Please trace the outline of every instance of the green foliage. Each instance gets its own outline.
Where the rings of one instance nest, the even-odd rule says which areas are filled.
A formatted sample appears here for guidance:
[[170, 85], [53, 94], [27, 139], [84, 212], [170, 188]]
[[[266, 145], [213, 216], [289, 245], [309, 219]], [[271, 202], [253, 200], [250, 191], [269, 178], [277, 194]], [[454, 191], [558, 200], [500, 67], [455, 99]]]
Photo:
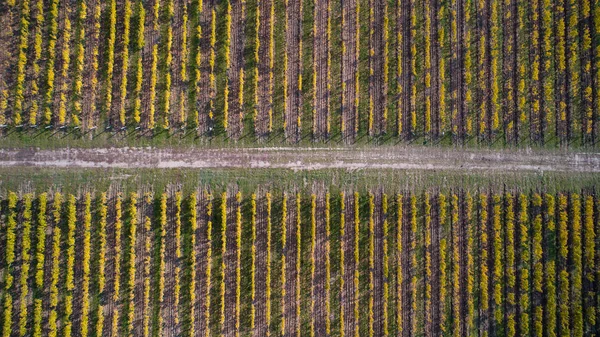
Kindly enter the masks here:
[[61, 31], [62, 33], [61, 43], [62, 47], [61, 52], [61, 57], [62, 63], [60, 67], [60, 75], [61, 79], [59, 91], [59, 99], [58, 114], [56, 122], [60, 126], [64, 126], [66, 122], [68, 85], [69, 69], [71, 62], [71, 33], [70, 8], [66, 6], [66, 15], [64, 20], [64, 24]]
[[[479, 195], [480, 227], [481, 228], [480, 235], [480, 259], [483, 261], [487, 261], [488, 257], [488, 236], [487, 232], [488, 214], [488, 196], [483, 193]], [[488, 263], [482, 263], [480, 269], [480, 285], [479, 283], [480, 295], [481, 311], [485, 313], [489, 310], [489, 291], [488, 286], [489, 282], [488, 267]], [[484, 336], [487, 336], [487, 331], [484, 331]]]
[[193, 0], [189, 8], [190, 14], [190, 28], [191, 34], [189, 56], [187, 68], [189, 68], [189, 82], [188, 102], [190, 115], [188, 117], [188, 122], [191, 127], [195, 128], [199, 128], [199, 110], [196, 103], [200, 96], [200, 87], [199, 83], [201, 76], [200, 66], [201, 64], [201, 56], [200, 43], [202, 32], [200, 22], [200, 14], [202, 11], [203, 0]]
[[[446, 194], [428, 191], [394, 195], [395, 207], [388, 207], [388, 194], [366, 194], [362, 206], [359, 192], [340, 193], [341, 203], [331, 201], [329, 193], [303, 198], [297, 192], [291, 205], [285, 192], [275, 197], [268, 191], [243, 197], [241, 192], [220, 195], [219, 240], [212, 242], [212, 195], [205, 191], [188, 195], [181, 191], [161, 195], [129, 193], [125, 199], [119, 192], [109, 203], [105, 192], [94, 201], [91, 191], [79, 195], [43, 194], [38, 195], [9, 192], [1, 199], [4, 243], [2, 271], [2, 333], [6, 335], [97, 335], [113, 329], [122, 334], [134, 334], [134, 312], [144, 309], [140, 323], [144, 332], [163, 334], [161, 313], [152, 321], [152, 307], [162, 303], [168, 256], [177, 257], [182, 262], [174, 274], [182, 279], [175, 282], [177, 317], [196, 324], [207, 321], [218, 327], [219, 319], [210, 320], [211, 315], [223, 309], [222, 297], [211, 303], [210, 297], [227, 288], [225, 282], [235, 282], [236, 315], [254, 325], [258, 322], [256, 304], [258, 290], [265, 289], [267, 318], [287, 307], [280, 294], [290, 281], [297, 287], [295, 302], [305, 314], [307, 306], [322, 300], [329, 317], [325, 319], [331, 334], [350, 335], [342, 324], [350, 313], [359, 314], [362, 303], [369, 314], [354, 319], [374, 335], [379, 323], [388, 334], [396, 334], [409, 323], [410, 331], [425, 331], [431, 310], [439, 310], [440, 334], [449, 335], [482, 333], [504, 329], [504, 335], [586, 335], [596, 324], [595, 292], [587, 287], [596, 283], [596, 200], [589, 194], [559, 194], [555, 197], [551, 194], [490, 191], [479, 193], [475, 201], [469, 192]], [[325, 287], [321, 296], [302, 299], [308, 293], [316, 271], [315, 250], [325, 248]], [[259, 206], [266, 211], [266, 250], [258, 253], [256, 225]], [[346, 275], [354, 278], [355, 302], [349, 307], [342, 307], [336, 297], [348, 284]], [[117, 325], [114, 320], [104, 327], [104, 296], [118, 304]], [[295, 222], [308, 219], [308, 227], [289, 235], [287, 225], [291, 206], [297, 212]], [[377, 263], [381, 263], [384, 280], [382, 298], [373, 297]], [[266, 258], [266, 284], [255, 284], [256, 262]], [[335, 242], [347, 236], [348, 231], [355, 231], [354, 251], [349, 255], [345, 242]], [[225, 271], [223, 253], [231, 254], [237, 265], [234, 269], [227, 266], [227, 280], [221, 276]], [[289, 238], [296, 236], [294, 246], [302, 247], [296, 256], [286, 254]], [[107, 243], [107, 214], [114, 215], [114, 232]], [[252, 226], [252, 240], [244, 240], [241, 229], [247, 225]], [[173, 220], [173, 240], [166, 241], [167, 222]], [[354, 197], [354, 228], [346, 215]], [[245, 284], [252, 293], [253, 302], [244, 303]], [[290, 265], [298, 274], [294, 280], [288, 280], [286, 273]], [[384, 321], [375, 322], [376, 311], [380, 303]], [[383, 229], [382, 247], [377, 245], [375, 233]], [[342, 249], [339, 261], [331, 253], [331, 247]], [[212, 275], [215, 261], [221, 264], [217, 278]], [[268, 321], [271, 330], [281, 331], [282, 325]], [[105, 276], [114, 288], [114, 292], [106, 293]], [[355, 264], [354, 275], [347, 275], [348, 262]], [[80, 308], [80, 321], [75, 324], [74, 307]], [[221, 250], [214, 262], [212, 254], [216, 244]], [[326, 234], [323, 241], [317, 234], [321, 224]], [[330, 229], [339, 220], [341, 234]], [[245, 269], [244, 259], [252, 259], [252, 268]], [[132, 289], [143, 286], [139, 300]], [[111, 275], [104, 274], [107, 257], [110, 268]], [[301, 246], [302, 234], [311, 241]], [[202, 257], [191, 247], [201, 247]], [[370, 212], [361, 219], [360, 209]], [[403, 312], [407, 308], [425, 311]], [[500, 310], [503, 327], [497, 321]], [[204, 304], [194, 307], [188, 304], [197, 302]], [[157, 231], [152, 234], [154, 218]], [[503, 249], [498, 255], [498, 241]], [[81, 272], [74, 272], [81, 263]], [[382, 261], [375, 260], [382, 253]]]
[[571, 264], [570, 272], [571, 288], [570, 311], [571, 309], [572, 329], [571, 331], [573, 336], [583, 336], [584, 329], [583, 320], [582, 295], [582, 276], [583, 272], [582, 263], [582, 245], [581, 234], [582, 230], [581, 213], [581, 198], [577, 193], [571, 195], [570, 205], [572, 214], [570, 231], [571, 237], [570, 241], [571, 253]]
[[[548, 258], [544, 266], [545, 270], [545, 286], [546, 284], [545, 292], [548, 299], [546, 303], [547, 319], [546, 330], [548, 337], [556, 337], [556, 333], [557, 319], [556, 314], [557, 305], [556, 300], [557, 296], [556, 281], [556, 267], [555, 256], [550, 255], [550, 248], [549, 250]], [[553, 195], [549, 194], [544, 194], [544, 205], [546, 209], [545, 216], [545, 220], [547, 231], [547, 236], [555, 240], [555, 200]]]
[[[33, 29], [34, 33], [33, 51], [33, 58], [32, 62], [33, 72], [33, 77], [31, 81], [31, 89], [30, 87], [32, 101], [29, 113], [29, 119], [28, 123], [34, 126], [37, 122], [40, 104], [39, 92], [40, 92], [39, 81], [41, 69], [42, 39], [42, 34], [45, 29], [44, 24], [44, 0], [37, 0], [35, 4], [35, 15], [32, 14], [32, 17], [35, 17], [35, 25]], [[3, 109], [0, 108], [0, 115]]]
[[23, 208], [21, 228], [21, 233], [22, 237], [21, 244], [21, 252], [20, 256], [21, 260], [20, 273], [20, 293], [19, 330], [19, 335], [24, 336], [27, 332], [28, 304], [27, 299], [29, 292], [29, 286], [28, 282], [31, 258], [31, 241], [32, 201], [33, 197], [30, 193], [23, 196]]
[[[158, 300], [159, 305], [162, 305], [164, 299], [165, 277], [165, 267], [166, 269], [165, 259], [166, 243], [165, 243], [167, 219], [167, 195], [164, 191], [160, 197], [159, 206], [158, 227], [159, 225], [156, 241], [159, 246], [159, 266], [158, 271], [159, 277], [157, 291], [156, 295]], [[162, 333], [163, 325], [162, 315], [159, 314], [158, 319], [158, 330], [159, 334]]]
[[[105, 192], [103, 192], [98, 199], [96, 208], [98, 216], [98, 225], [97, 229], [98, 237], [98, 256], [97, 254], [98, 267], [96, 281], [98, 293], [103, 294], [105, 287], [105, 262], [107, 241], [106, 236], [107, 213], [108, 209], [107, 204], [107, 196]], [[102, 303], [98, 303], [97, 312], [96, 310], [97, 319], [95, 328], [96, 336], [101, 336], [104, 325], [104, 320], [103, 307]]]
[[544, 104], [543, 118], [546, 126], [545, 130], [542, 130], [542, 134], [550, 128], [548, 127], [554, 125], [555, 117], [555, 104], [550, 103], [554, 102], [555, 86], [555, 61], [553, 31], [554, 27], [552, 17], [552, 0], [542, 0], [542, 23], [540, 28], [542, 29], [542, 53], [543, 71], [545, 75], [543, 85], [543, 98], [546, 104]]
[[46, 221], [47, 201], [47, 193], [41, 193], [38, 198], [38, 208], [37, 223], [36, 236], [35, 273], [35, 286], [33, 330], [33, 337], [42, 337], [42, 301], [44, 289], [44, 274], [46, 239], [47, 219]]
[[29, 20], [30, 4], [29, 0], [23, 0], [21, 3], [21, 16], [19, 30], [19, 40], [16, 73], [16, 83], [14, 91], [14, 103], [13, 123], [20, 126], [22, 122], [22, 118], [21, 114], [23, 109], [24, 91], [25, 75], [26, 77], [27, 54], [29, 34], [29, 27], [30, 23]]
[[[287, 83], [292, 67], [304, 74], [317, 63], [306, 57], [297, 64], [288, 64], [287, 46], [300, 47], [298, 54], [314, 52], [314, 46], [302, 46], [302, 39], [311, 38], [312, 8], [301, 10], [301, 24], [304, 31], [296, 41], [287, 41], [286, 25], [294, 19], [283, 13], [261, 13], [262, 6], [253, 9], [247, 19], [242, 15], [244, 34], [252, 43], [244, 49], [245, 65], [232, 71], [238, 24], [231, 15], [237, 4], [233, 1], [206, 5], [200, 0], [177, 2], [170, 0], [150, 2], [139, 0], [93, 2], [77, 0], [65, 7], [59, 0], [10, 0], [5, 15], [14, 31], [9, 61], [10, 75], [0, 89], [0, 124], [74, 126], [90, 131], [100, 121], [116, 127], [170, 128], [173, 122], [187, 130], [199, 127], [204, 112], [212, 122], [217, 112], [223, 127], [201, 126], [198, 131], [211, 130], [222, 136], [228, 130], [234, 101], [257, 113], [260, 91], [273, 100], [273, 109], [267, 108], [269, 130], [287, 127], [279, 111], [293, 87], [308, 95], [313, 94], [314, 88], [301, 88], [302, 76], [294, 83]], [[596, 0], [485, 0], [440, 1], [437, 10], [431, 0], [407, 1], [404, 7], [387, 1], [381, 30], [383, 36], [382, 51], [362, 51], [355, 76], [356, 105], [368, 95], [368, 86], [359, 87], [369, 81], [369, 63], [364, 60], [382, 53], [384, 79], [410, 83], [390, 83], [382, 109], [384, 122], [389, 108], [396, 109], [398, 132], [419, 138], [458, 131], [457, 121], [463, 121], [470, 144], [486, 141], [492, 144], [501, 137], [500, 123], [504, 118], [507, 132], [517, 127], [522, 141], [531, 130], [531, 142], [555, 146], [554, 132], [564, 142], [569, 132], [573, 144], [584, 145], [593, 141], [600, 90], [595, 90], [594, 84], [600, 81], [600, 49], [596, 40], [600, 30], [600, 15]], [[327, 12], [332, 12], [325, 34], [331, 49], [326, 63], [336, 54], [348, 56], [343, 41], [358, 39], [358, 49], [372, 39], [365, 19], [373, 16], [357, 8], [346, 20], [356, 18], [357, 32], [344, 32], [337, 20], [340, 4], [331, 3]], [[339, 112], [338, 101], [347, 83], [331, 72], [331, 110]], [[372, 134], [375, 107], [381, 102], [365, 104], [365, 119], [354, 124], [358, 133], [361, 123], [368, 124]], [[244, 92], [244, 71], [250, 71], [251, 89]], [[347, 133], [345, 122], [337, 118], [328, 118], [327, 123], [339, 123], [343, 133]], [[260, 24], [269, 24], [272, 32], [259, 37]], [[456, 75], [463, 75], [462, 95], [458, 95]], [[259, 63], [259, 45], [270, 58]], [[397, 62], [395, 74], [388, 77], [389, 62]], [[264, 65], [265, 81], [259, 81], [259, 65]], [[518, 102], [516, 111], [505, 102]], [[465, 108], [465, 115], [458, 118], [459, 107]], [[96, 103], [101, 105], [101, 114], [96, 113]], [[242, 102], [247, 92], [252, 96]], [[274, 63], [279, 56], [283, 64]], [[278, 10], [286, 5], [274, 5]], [[99, 135], [99, 129], [89, 135]]]
[[495, 326], [499, 331], [503, 331], [504, 313], [503, 306], [504, 296], [503, 292], [504, 284], [504, 267], [503, 263], [504, 259], [504, 246], [502, 222], [501, 223], [502, 210], [501, 206], [502, 198], [499, 194], [493, 194], [492, 213], [492, 218], [493, 248], [493, 289], [494, 311]]
[[459, 222], [459, 196], [454, 192], [451, 196], [451, 224], [452, 228], [451, 237], [452, 254], [451, 258], [452, 264], [452, 277], [451, 281], [452, 287], [452, 335], [456, 337], [460, 335], [461, 313], [460, 294], [461, 290], [460, 285], [460, 257], [459, 238], [458, 236], [460, 223]]
[[116, 37], [116, 0], [109, 0], [104, 9], [109, 12], [106, 16], [108, 19], [107, 25], [108, 29], [106, 40], [105, 58], [106, 62], [106, 66], [104, 76], [104, 88], [103, 107], [103, 111], [106, 116], [109, 116], [112, 105], [112, 85], [114, 70], [114, 63], [115, 57], [114, 52]]
[[562, 337], [570, 336], [570, 291], [569, 276], [567, 270], [568, 246], [568, 201], [567, 196], [563, 194], [558, 194], [558, 212], [559, 216], [558, 223], [558, 261], [559, 265], [558, 276], [558, 288], [559, 328], [559, 335]]
[[136, 56], [132, 71], [134, 76], [133, 85], [133, 93], [132, 97], [133, 103], [133, 120], [134, 124], [139, 125], [141, 118], [141, 108], [142, 104], [141, 97], [142, 84], [143, 80], [142, 53], [145, 42], [144, 36], [145, 32], [145, 20], [146, 14], [143, 1], [137, 1], [135, 20], [135, 31], [133, 39], [134, 46], [133, 51], [136, 55]]
[[151, 76], [150, 83], [150, 101], [149, 108], [148, 125], [148, 129], [152, 129], [155, 127], [156, 93], [157, 78], [158, 56], [158, 47], [155, 43], [152, 50], [152, 62], [150, 72]]
[[129, 52], [131, 28], [130, 30], [132, 12], [130, 0], [125, 0], [124, 3], [122, 44], [121, 59], [121, 75], [119, 111], [119, 126], [124, 128], [126, 121], [126, 107], [125, 105], [127, 93], [127, 78], [129, 66]]
[[[417, 256], [416, 252], [417, 246], [417, 199], [414, 193], [410, 198], [410, 218], [409, 222], [410, 226], [410, 265], [413, 270], [417, 270]], [[410, 284], [411, 294], [411, 310], [416, 313], [417, 305], [417, 281], [417, 273], [412, 271], [411, 276]], [[411, 326], [412, 331], [417, 331], [417, 320], [413, 318]], [[445, 247], [440, 244], [440, 249], [445, 251]], [[442, 256], [440, 252], [440, 259], [442, 259]]]
[[[583, 228], [584, 242], [584, 281], [589, 285], [593, 284], [596, 280], [596, 276], [594, 271], [596, 267], [595, 259], [596, 257], [596, 246], [597, 234], [594, 227], [594, 197], [590, 195], [585, 196], [584, 217], [585, 215]], [[591, 286], [584, 295], [585, 297], [585, 304], [586, 332], [596, 325], [597, 315], [597, 310], [594, 305], [595, 294]]]
[[[181, 241], [181, 206], [182, 196], [181, 191], [177, 191], [174, 196], [175, 200], [175, 242], [175, 255], [178, 261], [182, 258]], [[174, 305], [177, 310], [175, 313], [175, 323], [178, 324], [180, 319], [180, 316], [178, 312], [180, 300], [180, 274], [181, 268], [179, 264], [175, 265], [174, 280]]]
[[[507, 336], [516, 336], [516, 331], [515, 309], [516, 301], [515, 287], [516, 285], [516, 270], [515, 265], [516, 261], [515, 256], [515, 230], [514, 221], [515, 217], [514, 212], [514, 198], [511, 193], [507, 193], [504, 195], [505, 201], [505, 219], [504, 224], [505, 228], [506, 264], [506, 285], [507, 289], [506, 300], [508, 306], [510, 306], [510, 310], [507, 312], [506, 333]], [[528, 200], [524, 197], [525, 202]]]
[[12, 327], [12, 317], [13, 299], [11, 293], [13, 286], [14, 279], [13, 270], [13, 263], [15, 260], [15, 248], [17, 219], [17, 212], [16, 208], [18, 199], [16, 194], [13, 192], [8, 193], [7, 208], [8, 213], [6, 223], [6, 241], [5, 260], [6, 272], [4, 276], [4, 289], [3, 302], [4, 306], [3, 311], [3, 320], [2, 337], [8, 337], [11, 335]]
[[54, 193], [53, 212], [53, 227], [52, 250], [51, 276], [50, 287], [50, 311], [48, 321], [48, 336], [52, 337], [56, 337], [58, 332], [57, 327], [58, 313], [57, 309], [59, 297], [59, 291], [58, 287], [60, 275], [61, 239], [61, 231], [60, 227], [63, 197], [60, 193]]
[[520, 285], [519, 289], [521, 290], [519, 303], [520, 309], [520, 332], [524, 334], [530, 334], [530, 314], [531, 310], [530, 305], [530, 271], [531, 251], [530, 246], [531, 242], [529, 232], [530, 234], [530, 226], [528, 214], [528, 197], [523, 194], [519, 194], [519, 201], [520, 251], [521, 262], [520, 281]]
[[[143, 273], [144, 277], [143, 285], [144, 289], [143, 296], [143, 301], [144, 315], [142, 319], [142, 330], [145, 336], [148, 336], [150, 331], [150, 324], [151, 314], [149, 309], [150, 307], [150, 288], [151, 282], [150, 278], [151, 272], [151, 251], [152, 239], [150, 234], [152, 230], [152, 226], [150, 217], [144, 214], [144, 230], [145, 234], [144, 251], [144, 269]], [[144, 207], [150, 207], [153, 203], [151, 191], [144, 194]], [[210, 269], [210, 266], [206, 267]]]
[[[226, 32], [224, 44], [225, 68], [229, 74], [231, 54], [230, 56], [231, 34], [231, 14], [232, 10], [231, 1], [227, 1], [227, 4], [225, 16], [225, 22]], [[223, 118], [223, 126], [226, 131], [228, 129], [229, 115], [229, 85], [225, 85], [223, 96], [224, 97]], [[286, 85], [284, 82], [284, 86]], [[229, 78], [228, 81], [229, 84]]]
[[[448, 325], [449, 313], [447, 309], [449, 301], [447, 288], [448, 286], [448, 254], [447, 249], [448, 245], [447, 240], [445, 235], [442, 234], [439, 245], [439, 267], [440, 299], [441, 303], [440, 314], [440, 330], [444, 335], [450, 331], [450, 327]], [[444, 194], [440, 193], [438, 196], [439, 208], [439, 222], [442, 233], [446, 234], [448, 230], [447, 228], [446, 209], [447, 209], [446, 198]]]
[[126, 246], [129, 250], [125, 252], [126, 270], [127, 275], [125, 282], [125, 287], [123, 297], [125, 304], [125, 312], [123, 316], [124, 320], [124, 334], [132, 334], [134, 330], [134, 311], [136, 303], [134, 301], [134, 294], [136, 271], [136, 242], [138, 219], [138, 213], [137, 209], [138, 203], [138, 194], [132, 191], [129, 195], [129, 201], [127, 211], [127, 216], [129, 220], [127, 231], [127, 237]]
[[[542, 196], [536, 193], [533, 196], [532, 202], [533, 206], [532, 240], [532, 257], [533, 277], [532, 281], [533, 285], [534, 296], [540, 298], [543, 296], [543, 267], [542, 263], [543, 251], [543, 241], [542, 228], [543, 224], [541, 211], [542, 203]], [[533, 309], [533, 331], [535, 336], [542, 336], [543, 332], [543, 310], [541, 301], [539, 301]], [[522, 201], [521, 204], [526, 203], [526, 201]]]
[[[123, 197], [120, 191], [115, 195], [114, 210], [114, 246], [113, 268], [114, 266], [113, 284], [112, 288], [113, 292], [111, 295], [113, 303], [118, 303], [121, 296], [121, 272], [122, 250], [122, 203]], [[119, 307], [117, 306], [113, 310], [112, 321], [110, 322], [111, 332], [115, 337], [118, 333], [118, 320], [120, 313]]]
[[85, 21], [87, 14], [86, 0], [79, 0], [76, 18], [75, 43], [74, 49], [75, 59], [74, 66], [72, 98], [73, 99], [72, 116], [72, 124], [75, 126], [80, 126], [81, 122], [80, 117], [82, 109], [82, 89], [83, 85], [82, 82], [85, 51], [84, 47], [85, 39]]
[[[99, 43], [92, 45], [91, 60], [86, 60], [86, 62], [91, 68], [90, 73], [91, 78], [89, 80], [91, 85], [89, 89], [90, 105], [89, 116], [95, 116], [97, 108], [97, 102], [96, 102], [98, 87], [99, 52]], [[100, 25], [101, 8], [101, 4], [97, 1], [92, 9], [93, 21], [94, 22], [92, 32], [89, 37], [95, 41], [99, 41], [101, 24]], [[87, 129], [91, 129], [99, 122], [92, 118], [88, 118], [87, 123], [83, 127]]]
[[221, 239], [222, 243], [221, 252], [221, 272], [222, 274], [220, 288], [220, 297], [221, 301], [220, 314], [220, 326], [222, 327], [225, 322], [225, 286], [225, 266], [224, 257], [226, 253], [227, 249], [227, 238], [226, 234], [227, 228], [227, 192], [221, 192], [221, 203], [220, 207], [221, 213]]
[[91, 195], [88, 191], [84, 197], [83, 204], [84, 208], [83, 221], [83, 238], [82, 257], [83, 255], [82, 268], [83, 273], [81, 285], [82, 289], [81, 320], [81, 328], [80, 332], [81, 336], [87, 336], [89, 329], [89, 317], [90, 305], [89, 301], [90, 285], [90, 278], [91, 232], [91, 223], [92, 219], [91, 208]]
[[188, 253], [189, 255], [186, 260], [189, 266], [189, 278], [190, 278], [187, 295], [190, 304], [189, 309], [189, 336], [196, 336], [195, 324], [196, 314], [196, 266], [197, 262], [196, 249], [196, 235], [198, 228], [197, 205], [198, 201], [196, 191], [190, 195], [188, 207], [189, 213], [189, 240]]
[[161, 82], [161, 95], [159, 99], [159, 111], [162, 122], [161, 126], [165, 129], [169, 129], [170, 107], [171, 84], [172, 48], [172, 44], [173, 40], [171, 23], [174, 15], [174, 9], [173, 0], [165, 0], [162, 9], [160, 17], [161, 27], [160, 37], [161, 41], [161, 47], [159, 59], [159, 71]]
[[66, 244], [67, 248], [66, 257], [65, 289], [64, 312], [64, 326], [62, 326], [64, 336], [71, 336], [72, 332], [72, 327], [73, 301], [74, 298], [73, 291], [75, 287], [74, 280], [75, 252], [75, 228], [77, 220], [76, 213], [76, 199], [74, 195], [70, 194], [68, 197], [67, 206], [67, 223]]

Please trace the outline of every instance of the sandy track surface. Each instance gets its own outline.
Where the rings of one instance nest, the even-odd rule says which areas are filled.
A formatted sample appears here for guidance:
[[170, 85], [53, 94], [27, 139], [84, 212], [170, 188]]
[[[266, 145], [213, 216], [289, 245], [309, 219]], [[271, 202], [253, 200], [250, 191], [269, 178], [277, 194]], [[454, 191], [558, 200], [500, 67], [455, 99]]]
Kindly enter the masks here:
[[380, 147], [376, 148], [255, 148], [190, 149], [120, 148], [61, 149], [54, 150], [24, 149], [0, 149], [0, 167], [48, 167], [77, 168], [256, 168], [278, 168], [296, 170], [337, 169], [358, 170], [362, 169], [431, 170], [494, 171], [600, 172], [600, 153], [590, 153], [513, 150], [477, 150], [412, 147]]

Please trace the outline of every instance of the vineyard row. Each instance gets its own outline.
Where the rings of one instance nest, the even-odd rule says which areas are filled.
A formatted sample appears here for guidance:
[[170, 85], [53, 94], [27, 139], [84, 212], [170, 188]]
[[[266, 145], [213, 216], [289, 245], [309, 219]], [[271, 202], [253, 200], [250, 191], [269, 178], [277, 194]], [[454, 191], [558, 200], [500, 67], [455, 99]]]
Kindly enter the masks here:
[[185, 195], [175, 185], [160, 194], [146, 190], [125, 194], [115, 189], [100, 193], [83, 192], [78, 195], [55, 193], [8, 193], [0, 202], [0, 261], [2, 336], [50, 336], [65, 335], [106, 336], [127, 335], [194, 336], [251, 334], [255, 336], [282, 335], [340, 336], [429, 335], [576, 336], [593, 335], [599, 331], [600, 287], [600, 199], [592, 192], [547, 194], [535, 192], [503, 191], [468, 192], [460, 190], [386, 193], [378, 189], [367, 193], [345, 192], [333, 195], [320, 186], [311, 193], [258, 191], [245, 196], [233, 186], [220, 193], [203, 188]]
[[315, 142], [336, 139], [351, 144], [364, 135], [374, 140], [389, 137], [405, 140], [438, 141], [519, 144], [597, 144], [600, 133], [600, 0], [449, 0], [291, 0], [283, 3], [270, 0], [180, 0], [8, 0], [0, 5], [5, 31], [0, 37], [0, 126], [20, 130], [51, 128], [83, 134], [91, 132], [137, 130], [151, 136], [161, 130], [195, 132], [200, 136], [224, 135], [235, 141], [247, 135], [260, 141], [281, 133], [286, 142], [296, 143], [307, 137]]

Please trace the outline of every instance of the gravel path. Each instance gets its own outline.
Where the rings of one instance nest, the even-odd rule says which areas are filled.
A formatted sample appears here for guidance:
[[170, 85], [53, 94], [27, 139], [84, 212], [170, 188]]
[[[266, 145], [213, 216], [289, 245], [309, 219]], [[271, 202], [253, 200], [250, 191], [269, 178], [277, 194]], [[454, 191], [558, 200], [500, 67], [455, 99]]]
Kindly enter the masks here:
[[600, 153], [559, 152], [523, 150], [489, 150], [449, 149], [414, 147], [380, 147], [374, 148], [262, 148], [184, 149], [128, 148], [102, 148], [46, 150], [32, 149], [0, 149], [0, 167], [52, 167], [75, 168], [278, 168], [297, 170], [338, 169], [357, 170], [361, 169], [424, 170], [513, 171], [600, 172]]

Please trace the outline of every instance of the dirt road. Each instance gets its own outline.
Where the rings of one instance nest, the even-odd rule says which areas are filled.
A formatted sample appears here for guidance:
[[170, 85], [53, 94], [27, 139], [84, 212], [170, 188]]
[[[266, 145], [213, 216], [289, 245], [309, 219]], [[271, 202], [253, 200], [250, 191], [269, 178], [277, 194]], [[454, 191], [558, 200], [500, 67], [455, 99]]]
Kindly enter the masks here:
[[24, 167], [103, 168], [277, 168], [296, 170], [339, 169], [355, 170], [368, 169], [493, 171], [543, 171], [566, 172], [600, 172], [600, 153], [587, 153], [514, 150], [508, 151], [426, 148], [422, 147], [379, 147], [375, 148], [267, 148], [179, 149], [131, 148], [103, 148], [46, 150], [30, 149], [0, 149], [0, 167]]

